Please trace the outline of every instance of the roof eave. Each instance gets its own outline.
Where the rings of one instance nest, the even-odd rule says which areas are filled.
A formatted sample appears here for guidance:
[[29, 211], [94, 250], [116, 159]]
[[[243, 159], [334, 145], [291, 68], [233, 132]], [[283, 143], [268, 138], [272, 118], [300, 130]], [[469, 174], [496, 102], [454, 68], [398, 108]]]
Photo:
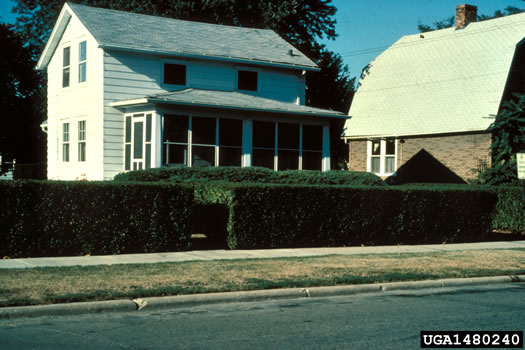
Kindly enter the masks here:
[[464, 134], [467, 133], [489, 133], [488, 129], [476, 128], [475, 129], [465, 130], [444, 131], [440, 131], [419, 133], [394, 133], [372, 134], [364, 135], [348, 136], [344, 135], [340, 136], [344, 139], [353, 140], [358, 140], [373, 139], [395, 137], [395, 138], [412, 137], [424, 137], [440, 135]]
[[227, 110], [249, 111], [282, 114], [288, 114], [304, 116], [319, 117], [327, 118], [348, 119], [349, 117], [339, 112], [330, 112], [332, 111], [320, 112], [313, 111], [311, 112], [291, 111], [282, 109], [270, 108], [260, 108], [245, 106], [226, 105], [222, 104], [204, 103], [180, 101], [174, 101], [158, 98], [150, 98], [141, 98], [132, 100], [118, 101], [111, 103], [110, 106], [120, 109], [124, 109], [127, 107], [134, 107], [142, 105], [157, 104], [179, 105], [184, 106], [204, 108], [229, 109]]
[[268, 66], [287, 69], [292, 69], [310, 71], [318, 72], [321, 69], [315, 65], [309, 65], [291, 64], [274, 61], [267, 61], [234, 57], [189, 53], [159, 50], [115, 45], [101, 43], [99, 47], [105, 50], [112, 50], [130, 52], [151, 54], [167, 56], [182, 57], [193, 59], [203, 59], [226, 62], [233, 62], [254, 65]]
[[37, 63], [36, 68], [38, 70], [42, 70], [46, 69], [60, 40], [60, 38], [65, 30], [66, 27], [73, 15], [73, 12], [66, 2], [63, 7], [56, 23], [40, 57]]

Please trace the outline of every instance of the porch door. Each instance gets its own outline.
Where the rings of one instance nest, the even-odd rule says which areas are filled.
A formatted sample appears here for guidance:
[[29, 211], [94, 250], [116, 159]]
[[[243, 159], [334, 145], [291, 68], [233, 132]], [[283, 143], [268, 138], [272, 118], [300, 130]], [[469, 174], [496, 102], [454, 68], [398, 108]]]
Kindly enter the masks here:
[[136, 116], [133, 118], [133, 122], [132, 153], [132, 160], [133, 170], [140, 170], [145, 168], [145, 147], [144, 138], [145, 134], [144, 121], [144, 116]]
[[125, 149], [125, 170], [139, 170], [151, 168], [152, 162], [152, 144], [153, 134], [152, 130], [153, 122], [153, 114], [136, 114], [126, 116]]

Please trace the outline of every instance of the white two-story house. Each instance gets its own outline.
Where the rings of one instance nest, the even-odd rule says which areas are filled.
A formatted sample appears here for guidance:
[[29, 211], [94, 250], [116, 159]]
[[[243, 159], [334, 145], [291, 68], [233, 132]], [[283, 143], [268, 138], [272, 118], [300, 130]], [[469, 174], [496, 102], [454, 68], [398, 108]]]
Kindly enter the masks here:
[[176, 165], [197, 166], [261, 166], [277, 170], [290, 169], [330, 170], [329, 118], [346, 118], [342, 113], [305, 106], [305, 71], [318, 71], [317, 66], [273, 31], [216, 25], [128, 13], [67, 3], [63, 8], [38, 63], [37, 69], [48, 71], [48, 118], [45, 128], [48, 135], [48, 179], [82, 179], [95, 180], [110, 179], [121, 171]]

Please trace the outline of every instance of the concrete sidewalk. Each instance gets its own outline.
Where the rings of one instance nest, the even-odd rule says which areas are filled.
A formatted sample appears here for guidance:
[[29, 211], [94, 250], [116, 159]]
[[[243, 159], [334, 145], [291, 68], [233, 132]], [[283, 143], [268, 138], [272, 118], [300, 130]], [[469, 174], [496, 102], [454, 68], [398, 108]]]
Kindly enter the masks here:
[[514, 249], [518, 248], [525, 249], [525, 241], [504, 241], [500, 242], [469, 243], [432, 245], [394, 246], [349, 247], [337, 248], [310, 248], [288, 249], [240, 250], [206, 250], [166, 253], [131, 254], [96, 256], [56, 257], [13, 259], [0, 259], [0, 269], [45, 267], [58, 266], [83, 266], [125, 264], [136, 264], [169, 262], [250, 259], [292, 257], [308, 257], [330, 255], [390, 254], [405, 253], [424, 253], [450, 251], [498, 249]]

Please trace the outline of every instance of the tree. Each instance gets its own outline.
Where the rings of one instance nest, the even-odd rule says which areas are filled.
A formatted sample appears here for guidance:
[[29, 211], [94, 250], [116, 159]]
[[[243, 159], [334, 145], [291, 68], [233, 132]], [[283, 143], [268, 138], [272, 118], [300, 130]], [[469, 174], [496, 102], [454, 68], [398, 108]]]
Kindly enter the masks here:
[[495, 117], [495, 121], [490, 126], [488, 130], [492, 132], [493, 136], [493, 141], [490, 147], [493, 160], [493, 166], [480, 174], [480, 180], [484, 183], [492, 185], [496, 185], [504, 183], [517, 183], [517, 168], [516, 153], [522, 150], [525, 146], [525, 95], [521, 95], [515, 95], [517, 99], [512, 99], [503, 103], [503, 107]]
[[0, 56], [0, 105], [2, 105], [3, 111], [0, 117], [0, 153], [9, 158], [15, 158], [20, 162], [32, 162], [42, 159], [45, 153], [45, 138], [40, 129], [39, 125], [43, 121], [41, 106], [45, 106], [45, 101], [42, 100], [41, 76], [34, 70], [34, 63], [31, 58], [31, 52], [29, 48], [23, 45], [22, 39], [6, 24], [0, 24], [0, 50], [6, 54]]
[[[448, 18], [440, 21], [434, 22], [432, 26], [419, 23], [418, 28], [419, 32], [426, 32], [453, 27], [455, 24], [455, 15]], [[508, 6], [503, 10], [499, 10], [495, 11], [493, 15], [478, 15], [477, 20], [478, 22], [487, 20], [525, 12], [525, 9], [521, 9], [513, 6]]]
[[[347, 67], [343, 65], [340, 56], [327, 50], [324, 45], [318, 44], [317, 40], [325, 38], [332, 39], [336, 37], [334, 16], [337, 10], [330, 0], [156, 0], [74, 0], [75, 3], [158, 16], [220, 24], [248, 27], [272, 29], [318, 64], [321, 68], [321, 72], [307, 74], [307, 104], [348, 113], [349, 102], [354, 92], [354, 79], [350, 75]], [[21, 36], [29, 49], [35, 63], [42, 51], [64, 2], [63, 0], [49, 0], [45, 1], [29, 0], [16, 0], [15, 11], [18, 15], [15, 27], [16, 32]], [[336, 157], [335, 163], [344, 163], [339, 149], [346, 146], [340, 137], [342, 127], [341, 123], [335, 123], [337, 137], [332, 139], [332, 152]], [[331, 91], [330, 96], [325, 91]]]

